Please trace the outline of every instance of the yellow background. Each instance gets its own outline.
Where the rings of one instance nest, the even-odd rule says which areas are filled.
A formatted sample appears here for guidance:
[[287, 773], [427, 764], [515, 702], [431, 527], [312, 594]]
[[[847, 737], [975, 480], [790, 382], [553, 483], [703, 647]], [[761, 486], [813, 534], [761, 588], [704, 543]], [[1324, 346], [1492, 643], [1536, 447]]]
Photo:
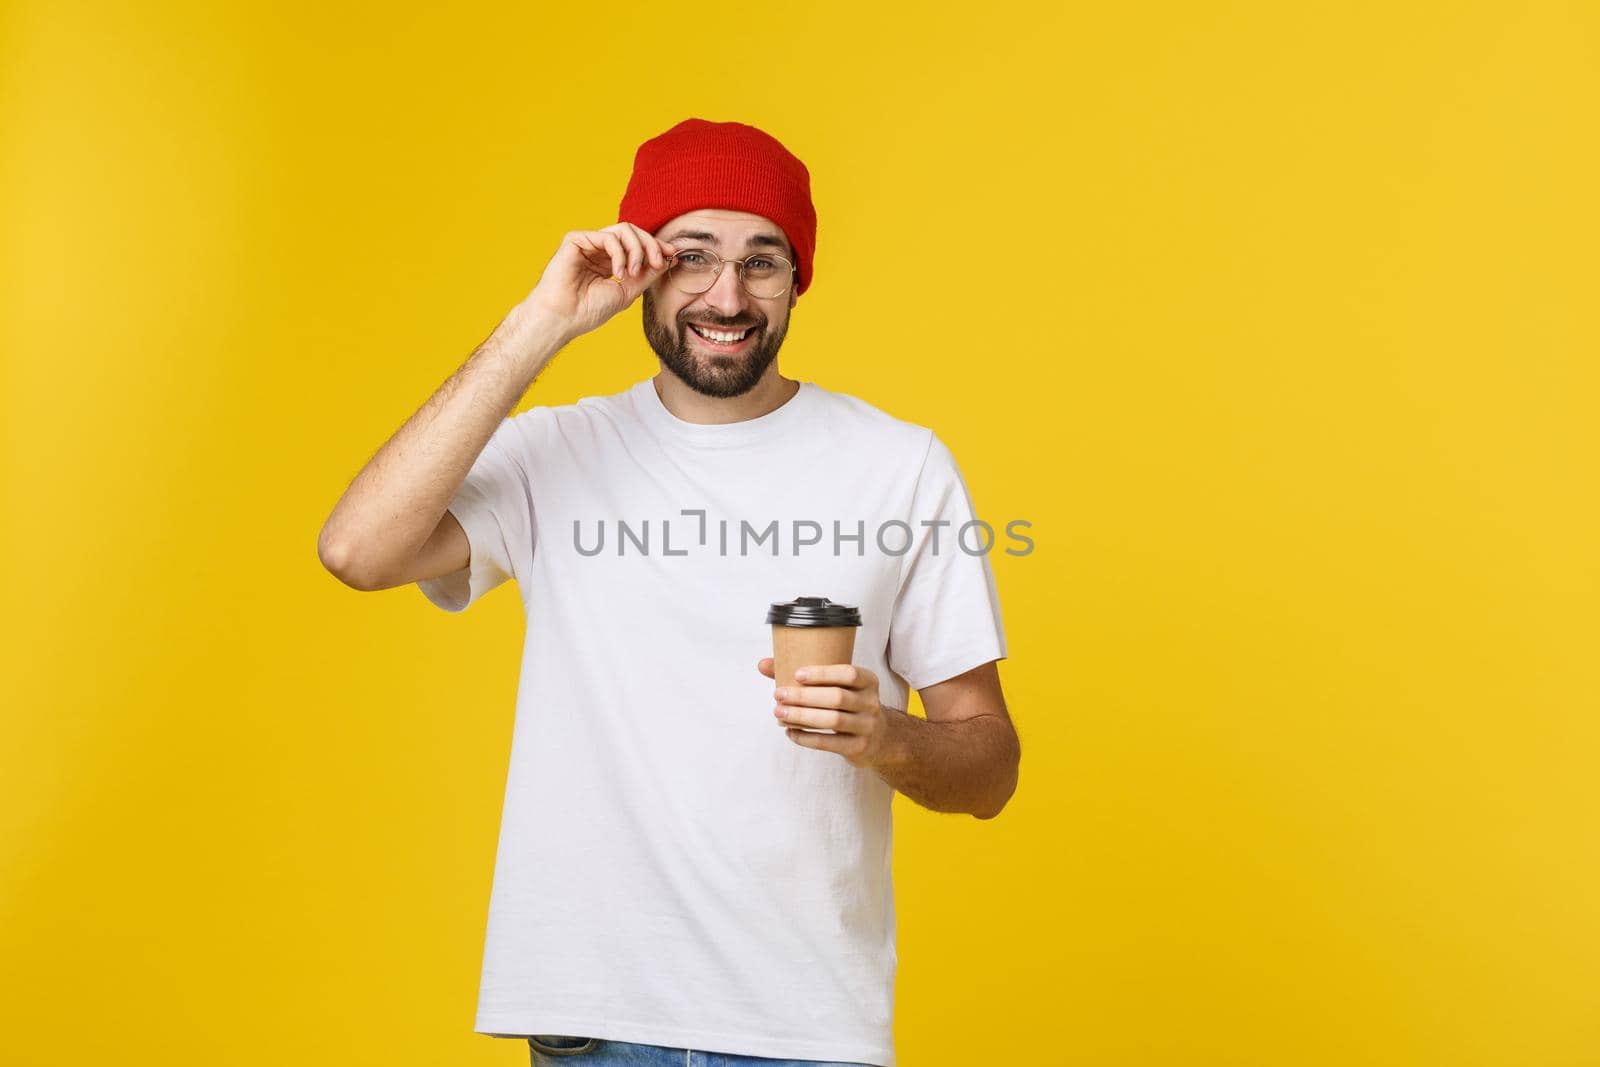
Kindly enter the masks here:
[[[437, 611], [413, 587], [360, 595], [322, 571], [314, 546], [321, 524], [356, 471], [535, 283], [564, 231], [612, 224], [636, 144], [689, 115], [761, 125], [808, 162], [820, 217], [815, 286], [800, 299], [780, 366], [937, 430], [954, 450], [982, 516], [1033, 522], [1031, 557], [994, 556], [1011, 649], [1001, 673], [1025, 749], [1019, 793], [995, 822], [933, 814], [897, 798], [898, 1048], [904, 1067], [982, 1063], [1095, 1065], [1575, 1065], [1600, 1063], [1600, 913], [1596, 285], [1600, 16], [1590, 3], [1257, 3], [884, 7], [868, 4], [272, 5], [10, 3], [0, 9], [0, 195], [7, 629], [0, 807], [0, 1060], [8, 1064], [525, 1064], [527, 1047], [471, 1033], [515, 692], [521, 605], [509, 586], [459, 618]], [[563, 352], [519, 407], [614, 391], [656, 372], [634, 308]]]

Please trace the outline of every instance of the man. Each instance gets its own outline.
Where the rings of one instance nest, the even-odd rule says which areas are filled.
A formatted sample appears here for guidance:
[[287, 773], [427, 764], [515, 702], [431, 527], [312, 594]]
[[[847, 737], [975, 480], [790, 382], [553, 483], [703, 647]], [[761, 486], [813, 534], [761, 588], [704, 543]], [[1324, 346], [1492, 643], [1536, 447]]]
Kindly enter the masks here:
[[[457, 613], [511, 577], [522, 591], [526, 635], [475, 1030], [528, 1039], [534, 1062], [580, 1053], [587, 1064], [704, 1063], [893, 1065], [892, 1008], [896, 963], [890, 813], [895, 788], [933, 810], [993, 817], [1015, 791], [1020, 748], [997, 678], [1006, 645], [991, 566], [967, 525], [977, 517], [951, 454], [934, 433], [845, 394], [779, 375], [777, 357], [795, 305], [812, 280], [816, 225], [807, 168], [772, 137], [749, 125], [689, 119], [640, 146], [616, 226], [567, 233], [536, 287], [356, 478], [328, 521], [318, 547], [326, 567], [357, 589], [416, 584], [432, 604]], [[662, 370], [620, 393], [506, 415], [563, 345], [609, 320], [642, 294], [644, 331]], [[853, 663], [812, 664], [798, 685], [774, 689], [770, 604], [818, 594], [860, 610]], [[927, 720], [905, 713], [910, 687], [919, 690]]]

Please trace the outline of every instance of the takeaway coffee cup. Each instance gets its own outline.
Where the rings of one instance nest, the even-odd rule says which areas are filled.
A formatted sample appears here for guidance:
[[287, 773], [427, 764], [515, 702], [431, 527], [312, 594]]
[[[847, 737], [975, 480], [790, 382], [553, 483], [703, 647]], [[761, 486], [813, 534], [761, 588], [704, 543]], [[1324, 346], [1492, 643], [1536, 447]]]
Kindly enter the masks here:
[[766, 618], [772, 629], [775, 687], [798, 685], [792, 673], [798, 666], [852, 663], [856, 630], [862, 623], [857, 607], [835, 603], [825, 597], [803, 596], [789, 602], [771, 604]]

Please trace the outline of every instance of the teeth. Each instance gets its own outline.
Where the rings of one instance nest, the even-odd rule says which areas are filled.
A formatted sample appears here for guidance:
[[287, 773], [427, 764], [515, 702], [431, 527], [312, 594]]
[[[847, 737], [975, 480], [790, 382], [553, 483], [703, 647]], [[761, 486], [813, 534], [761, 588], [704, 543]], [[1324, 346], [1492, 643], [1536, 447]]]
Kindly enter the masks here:
[[705, 337], [719, 343], [728, 344], [742, 340], [747, 333], [748, 329], [735, 333], [731, 333], [711, 330], [691, 324], [691, 328]]

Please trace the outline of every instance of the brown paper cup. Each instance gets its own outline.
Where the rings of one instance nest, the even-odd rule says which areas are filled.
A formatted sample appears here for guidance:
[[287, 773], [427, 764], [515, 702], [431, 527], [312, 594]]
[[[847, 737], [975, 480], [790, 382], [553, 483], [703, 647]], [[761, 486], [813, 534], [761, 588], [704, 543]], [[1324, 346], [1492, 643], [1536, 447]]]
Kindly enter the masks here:
[[792, 601], [771, 604], [766, 621], [771, 624], [773, 649], [775, 687], [817, 683], [798, 683], [793, 672], [801, 666], [847, 664], [853, 662], [856, 631], [861, 624], [859, 612], [855, 607], [835, 603], [824, 597], [799, 597]]
[[775, 687], [817, 683], [798, 683], [792, 673], [799, 666], [852, 663], [856, 627], [798, 627], [782, 625], [772, 625]]

